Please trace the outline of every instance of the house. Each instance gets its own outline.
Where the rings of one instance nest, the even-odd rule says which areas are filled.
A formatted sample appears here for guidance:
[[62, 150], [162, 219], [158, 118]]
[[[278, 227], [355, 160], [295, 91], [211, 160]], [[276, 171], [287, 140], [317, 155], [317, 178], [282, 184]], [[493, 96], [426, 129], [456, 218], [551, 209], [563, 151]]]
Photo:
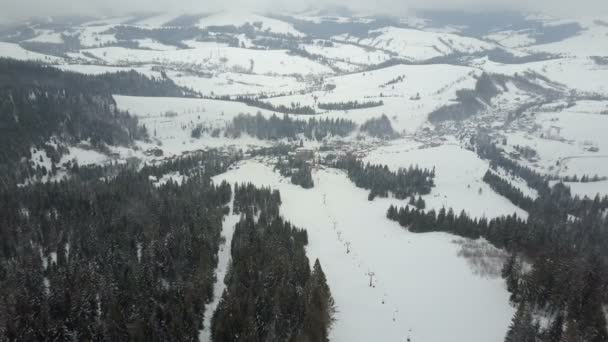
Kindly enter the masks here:
[[315, 156], [315, 152], [311, 149], [301, 147], [296, 149], [295, 154], [296, 159], [303, 161], [310, 161], [314, 160]]

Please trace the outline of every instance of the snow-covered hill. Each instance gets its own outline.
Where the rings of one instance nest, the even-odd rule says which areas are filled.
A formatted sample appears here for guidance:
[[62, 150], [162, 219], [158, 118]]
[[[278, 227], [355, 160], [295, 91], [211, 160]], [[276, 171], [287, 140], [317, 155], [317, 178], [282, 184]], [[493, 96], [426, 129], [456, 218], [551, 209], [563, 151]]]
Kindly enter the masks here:
[[335, 37], [336, 40], [343, 40], [390, 51], [405, 59], [412, 61], [421, 61], [441, 56], [460, 53], [469, 54], [476, 53], [497, 48], [496, 45], [473, 38], [461, 36], [456, 34], [431, 32], [414, 29], [388, 27], [383, 29], [374, 30], [369, 33], [370, 37], [361, 39], [361, 38], [344, 35]]

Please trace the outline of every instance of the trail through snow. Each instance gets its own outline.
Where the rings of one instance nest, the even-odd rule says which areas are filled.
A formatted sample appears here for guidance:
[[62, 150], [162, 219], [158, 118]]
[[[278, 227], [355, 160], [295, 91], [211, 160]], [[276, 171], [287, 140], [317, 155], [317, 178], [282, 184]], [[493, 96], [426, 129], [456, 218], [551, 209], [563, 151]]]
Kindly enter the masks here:
[[230, 214], [225, 217], [222, 226], [222, 235], [225, 239], [225, 241], [220, 247], [218, 254], [218, 264], [216, 270], [216, 281], [214, 285], [213, 296], [213, 300], [205, 308], [205, 313], [204, 317], [203, 328], [199, 333], [199, 341], [204, 342], [211, 342], [211, 319], [220, 301], [223, 292], [226, 287], [224, 281], [231, 259], [231, 243], [236, 223], [239, 223], [240, 215], [232, 214], [232, 201], [234, 198], [234, 194], [230, 206]]

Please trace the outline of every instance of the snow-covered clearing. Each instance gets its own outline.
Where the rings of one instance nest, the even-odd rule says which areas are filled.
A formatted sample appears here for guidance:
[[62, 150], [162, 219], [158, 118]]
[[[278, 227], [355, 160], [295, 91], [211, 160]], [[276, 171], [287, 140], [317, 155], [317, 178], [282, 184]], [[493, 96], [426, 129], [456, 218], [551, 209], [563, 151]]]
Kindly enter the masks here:
[[586, 196], [592, 199], [598, 194], [602, 197], [608, 195], [608, 179], [603, 181], [582, 183], [580, 182], [568, 182], [563, 184], [567, 185], [570, 189], [573, 196], [577, 195], [582, 198]]
[[209, 75], [208, 77], [192, 74], [180, 72], [170, 72], [170, 78], [177, 84], [192, 89], [208, 96], [237, 95], [264, 95], [280, 94], [286, 92], [298, 92], [306, 89], [307, 83], [298, 77], [288, 76], [273, 76], [228, 72]]
[[489, 168], [488, 162], [480, 159], [474, 152], [466, 150], [456, 145], [444, 145], [432, 148], [417, 148], [410, 146], [405, 146], [396, 141], [389, 145], [372, 150], [364, 160], [371, 163], [384, 164], [393, 170], [403, 167], [407, 168], [411, 165], [418, 165], [425, 168], [436, 168], [435, 186], [430, 194], [423, 197], [429, 209], [453, 208], [455, 213], [464, 210], [472, 216], [489, 218], [516, 213], [520, 217], [527, 218], [528, 214], [513, 204], [506, 198], [494, 192], [489, 185], [483, 182], [483, 176]]
[[[514, 311], [508, 302], [508, 294], [501, 278], [477, 277], [466, 259], [458, 257], [460, 244], [453, 243], [455, 237], [445, 233], [412, 234], [384, 217], [390, 204], [405, 204], [393, 199], [377, 199], [371, 202], [367, 200], [367, 191], [355, 187], [342, 171], [332, 169], [318, 170], [313, 173], [315, 188], [308, 190], [293, 185], [260, 161], [244, 161], [232, 170], [215, 178], [215, 182], [253, 182], [259, 186], [269, 186], [280, 190], [282, 201], [281, 212], [289, 221], [307, 229], [309, 237], [308, 256], [312, 263], [318, 257], [325, 271], [338, 309], [337, 320], [330, 334], [330, 339], [337, 342], [376, 341], [380, 333], [383, 341], [405, 341], [408, 336], [414, 341], [437, 342], [452, 341], [484, 342], [502, 340]], [[351, 250], [347, 254], [347, 244]]]
[[390, 59], [391, 57], [387, 52], [371, 48], [363, 47], [351, 44], [347, 44], [332, 42], [332, 46], [325, 46], [324, 41], [320, 41], [313, 44], [304, 44], [300, 46], [310, 53], [323, 56], [327, 58], [356, 64], [367, 65], [372, 65], [384, 62]]
[[61, 33], [58, 33], [51, 30], [39, 30], [36, 32], [37, 36], [36, 37], [26, 40], [28, 42], [34, 42], [49, 43], [60, 44], [64, 43]]
[[34, 61], [38, 61], [48, 63], [57, 63], [62, 62], [62, 59], [54, 56], [46, 55], [30, 51], [23, 48], [17, 44], [13, 43], [4, 42], [0, 42], [0, 57], [11, 58], [19, 60]]
[[246, 113], [255, 115], [258, 111], [266, 116], [272, 116], [272, 112], [257, 109], [241, 103], [202, 99], [180, 98], [144, 97], [121, 96], [114, 95], [119, 109], [128, 111], [137, 116], [141, 125], [146, 125], [148, 132], [153, 143], [138, 142], [139, 147], [144, 150], [159, 148], [163, 150], [165, 156], [179, 155], [184, 152], [217, 147], [232, 147], [247, 150], [249, 146], [267, 146], [271, 143], [245, 136], [238, 139], [225, 138], [221, 135], [214, 138], [210, 137], [210, 132], [204, 133], [201, 139], [192, 138], [191, 134], [193, 129], [199, 125], [210, 130], [225, 128], [227, 123], [240, 113]]

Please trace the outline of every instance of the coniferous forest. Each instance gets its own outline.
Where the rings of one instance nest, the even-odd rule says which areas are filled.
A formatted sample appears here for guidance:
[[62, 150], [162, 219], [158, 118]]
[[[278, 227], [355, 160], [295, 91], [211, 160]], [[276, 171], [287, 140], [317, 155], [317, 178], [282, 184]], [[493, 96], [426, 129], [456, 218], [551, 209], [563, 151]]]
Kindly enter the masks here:
[[[69, 180], [25, 187], [2, 188], [0, 192], [0, 300], [3, 304], [0, 314], [0, 339], [11, 341], [46, 340], [84, 340], [195, 341], [202, 327], [204, 308], [213, 295], [214, 271], [216, 265], [223, 217], [231, 211], [228, 206], [233, 197], [233, 212], [242, 216], [232, 242], [233, 261], [226, 281], [229, 285], [212, 320], [215, 341], [259, 341], [263, 340], [326, 341], [335, 306], [318, 259], [311, 272], [304, 248], [307, 243], [307, 231], [294, 227], [279, 216], [280, 194], [269, 189], [258, 189], [251, 185], [234, 185], [234, 194], [228, 183], [214, 185], [210, 177], [225, 171], [234, 160], [211, 151], [199, 155], [181, 158], [156, 166], [147, 165], [138, 171], [131, 166], [77, 167]], [[163, 184], [154, 183], [158, 177], [173, 171], [185, 176], [185, 182], [179, 184], [170, 180]]]
[[[243, 153], [197, 152], [142, 165], [137, 161], [84, 166], [69, 162], [62, 166], [69, 177], [59, 181], [17, 185], [40, 172], [57, 173], [56, 165], [72, 143], [87, 139], [97, 150], [112, 145], [128, 145], [147, 138], [147, 132], [130, 113], [117, 110], [112, 94], [156, 96], [189, 96], [188, 92], [166, 79], [150, 79], [134, 72], [90, 76], [66, 72], [33, 63], [0, 60], [0, 172], [0, 341], [197, 341], [201, 329], [212, 329], [216, 340], [266, 340], [327, 341], [335, 306], [319, 260], [310, 268], [304, 247], [307, 243], [307, 232], [302, 228], [296, 228], [279, 216], [280, 196], [278, 191], [235, 185], [234, 193], [228, 183], [215, 184], [210, 178], [226, 171]], [[308, 135], [348, 134], [353, 124], [348, 121], [313, 120], [303, 125], [288, 120], [283, 122]], [[210, 326], [203, 327], [205, 308], [213, 297], [214, 284], [225, 280], [235, 292], [225, 292]], [[221, 243], [232, 243], [233, 262], [227, 279], [215, 279], [217, 260]], [[233, 241], [223, 242], [221, 235], [223, 218], [230, 213], [231, 198], [234, 212], [242, 216]], [[32, 146], [52, 156], [53, 170], [34, 170], [30, 162]], [[313, 186], [309, 167], [300, 167], [301, 172], [291, 176], [293, 181], [305, 187]], [[180, 182], [164, 176], [176, 174]]]
[[[319, 260], [316, 260], [312, 272], [303, 247], [309, 242], [306, 231], [293, 226], [279, 215], [280, 193], [267, 189], [256, 189], [252, 184], [247, 185], [235, 185], [235, 202], [234, 211], [241, 214], [241, 219], [236, 227], [232, 242], [232, 264], [225, 281], [227, 285], [212, 321], [212, 335], [214, 341], [328, 341], [328, 331], [333, 321], [335, 305]], [[258, 220], [253, 219], [257, 214]]]
[[351, 133], [357, 126], [354, 122], [344, 119], [318, 119], [312, 118], [306, 121], [294, 119], [286, 115], [281, 118], [275, 115], [269, 118], [265, 118], [260, 112], [256, 116], [241, 114], [235, 117], [232, 122], [226, 129], [226, 135], [230, 137], [237, 138], [245, 133], [253, 137], [267, 140], [288, 139], [292, 140], [297, 138], [299, 134], [303, 134], [307, 138], [313, 140], [321, 140], [327, 137], [336, 136], [344, 137]]
[[[418, 167], [401, 168], [395, 172], [390, 170], [386, 165], [365, 164], [360, 160], [352, 156], [346, 156], [339, 159], [333, 163], [334, 167], [345, 170], [350, 178], [355, 184], [358, 187], [370, 190], [369, 200], [373, 200], [376, 196], [383, 197], [387, 197], [391, 192], [397, 199], [405, 199], [430, 193], [431, 189], [434, 185], [435, 170], [422, 169]], [[419, 206], [424, 206], [423, 200], [419, 197]]]
[[[148, 136], [146, 128], [139, 125], [137, 119], [128, 113], [117, 109], [112, 94], [159, 96], [184, 96], [185, 91], [175, 85], [172, 81], [164, 79], [150, 79], [136, 72], [123, 72], [93, 76], [67, 72], [33, 63], [4, 59], [0, 59], [0, 134], [0, 182], [20, 182], [32, 176], [36, 172], [29, 163], [20, 162], [22, 158], [30, 159], [32, 146], [47, 150], [47, 154], [54, 155], [53, 164], [57, 164], [62, 154], [68, 149], [63, 145], [88, 140], [94, 148], [102, 148], [106, 145], [127, 145], [135, 139], [144, 139]], [[58, 137], [61, 143], [57, 146], [48, 143], [52, 136]]]
[[231, 197], [231, 189], [227, 183], [214, 185], [209, 178], [227, 167], [213, 155], [208, 155], [200, 161], [202, 166], [181, 186], [171, 181], [157, 187], [148, 179], [156, 170], [149, 166], [145, 172], [138, 172], [127, 167], [121, 168], [112, 179], [76, 177], [57, 183], [40, 184], [21, 188], [11, 187], [0, 190], [0, 240], [2, 244], [0, 259], [0, 297], [3, 305], [0, 328], [3, 339], [11, 341], [74, 340], [195, 340], [201, 325], [205, 305], [211, 296], [222, 221]]

